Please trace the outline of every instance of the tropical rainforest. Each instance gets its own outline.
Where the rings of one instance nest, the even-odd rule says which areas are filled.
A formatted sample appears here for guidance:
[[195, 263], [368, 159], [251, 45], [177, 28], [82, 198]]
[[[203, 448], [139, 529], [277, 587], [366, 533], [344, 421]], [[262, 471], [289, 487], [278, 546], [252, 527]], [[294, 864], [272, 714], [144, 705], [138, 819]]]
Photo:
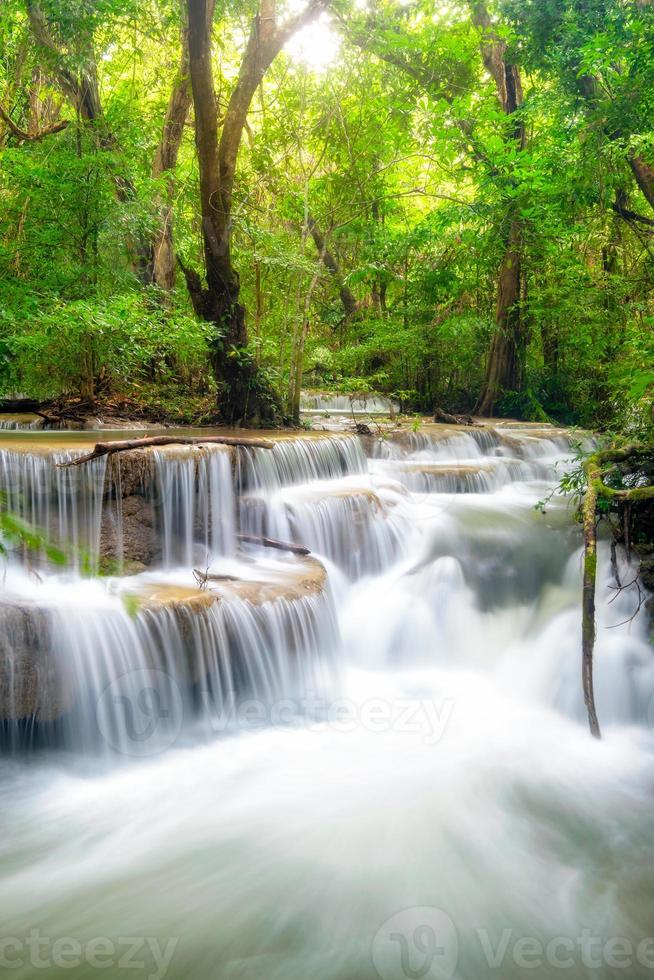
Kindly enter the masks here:
[[181, 422], [269, 425], [299, 421], [300, 389], [387, 393], [407, 412], [461, 412], [542, 420], [650, 435], [654, 392], [654, 5], [647, 0], [500, 0], [430, 3], [420, 0], [289, 0], [3, 0], [0, 12], [0, 396], [117, 404], [142, 416]]

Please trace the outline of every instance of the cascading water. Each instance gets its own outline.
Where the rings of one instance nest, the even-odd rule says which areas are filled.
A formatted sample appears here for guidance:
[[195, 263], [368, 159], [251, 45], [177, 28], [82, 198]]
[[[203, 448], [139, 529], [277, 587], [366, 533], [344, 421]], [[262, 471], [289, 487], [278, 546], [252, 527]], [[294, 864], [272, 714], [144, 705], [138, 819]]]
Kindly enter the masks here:
[[93, 565], [98, 557], [102, 506], [105, 484], [106, 458], [100, 458], [82, 467], [68, 467], [58, 465], [71, 462], [79, 453], [72, 451], [59, 451], [52, 453], [21, 451], [2, 449], [0, 453], [0, 490], [3, 495], [3, 503], [7, 510], [44, 532], [53, 542], [67, 548], [71, 562], [77, 566], [86, 560]]
[[301, 392], [300, 410], [305, 413], [350, 414], [387, 415], [396, 413], [400, 410], [398, 404], [391, 399], [376, 395], [343, 395], [321, 392], [308, 392]]
[[[654, 784], [654, 656], [632, 562], [618, 557], [618, 587], [606, 542], [600, 545], [595, 683], [603, 742], [589, 738], [581, 689], [580, 538], [569, 501], [551, 492], [569, 462], [570, 442], [562, 432], [510, 426], [460, 432], [436, 428], [387, 439], [365, 438], [368, 465], [354, 437], [281, 439], [274, 450], [239, 450], [233, 502], [225, 453], [182, 464], [162, 453], [156, 462], [159, 567], [126, 579], [80, 582], [73, 570], [36, 581], [15, 564], [7, 572], [12, 642], [1, 646], [0, 695], [23, 699], [33, 713], [22, 722], [43, 740], [55, 723], [70, 754], [104, 750], [113, 764], [92, 776], [49, 755], [29, 766], [7, 759], [3, 774], [4, 828], [0, 857], [5, 886], [0, 904], [12, 977], [32, 978], [37, 956], [53, 976], [95, 976], [100, 937], [105, 965], [129, 977], [271, 980], [446, 980], [517, 980], [527, 977], [613, 980], [654, 976], [654, 881], [646, 859], [654, 844], [651, 789]], [[321, 562], [252, 547], [236, 553], [231, 506], [240, 531], [310, 546]], [[56, 723], [35, 694], [48, 683], [72, 703]], [[207, 556], [205, 588], [194, 587], [192, 564]], [[29, 647], [27, 668], [18, 654]]]
[[179, 454], [155, 450], [156, 488], [163, 562], [166, 566], [181, 565], [206, 564], [211, 556], [231, 554], [235, 551], [235, 509], [231, 457], [222, 447], [207, 445]]
[[28, 415], [0, 415], [0, 430], [38, 430], [43, 429], [45, 424], [44, 419]]

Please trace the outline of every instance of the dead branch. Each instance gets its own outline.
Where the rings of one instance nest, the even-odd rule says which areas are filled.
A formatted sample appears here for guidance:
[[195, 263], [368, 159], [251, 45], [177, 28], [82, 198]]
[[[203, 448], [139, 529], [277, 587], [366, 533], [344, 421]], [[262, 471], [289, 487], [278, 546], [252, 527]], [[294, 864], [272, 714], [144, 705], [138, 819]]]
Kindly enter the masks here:
[[222, 582], [228, 582], [243, 581], [240, 577], [234, 575], [204, 572], [198, 569], [194, 569], [193, 574], [200, 588], [204, 589], [209, 581]]
[[69, 120], [63, 120], [55, 123], [35, 133], [30, 133], [17, 126], [11, 118], [8, 112], [0, 104], [0, 117], [4, 122], [13, 136], [22, 141], [35, 142], [62, 131], [69, 126]]
[[105, 456], [110, 456], [120, 452], [152, 447], [171, 445], [188, 445], [221, 444], [231, 446], [268, 449], [274, 449], [274, 441], [258, 438], [221, 436], [183, 437], [155, 436], [131, 440], [124, 440], [106, 443], [97, 443], [92, 452], [68, 461], [56, 465], [60, 468], [66, 468], [80, 465]]
[[310, 550], [302, 546], [265, 537], [261, 537], [251, 534], [241, 533], [236, 536], [242, 542], [260, 545], [266, 547], [289, 552], [296, 555], [303, 556], [307, 556], [311, 554]]

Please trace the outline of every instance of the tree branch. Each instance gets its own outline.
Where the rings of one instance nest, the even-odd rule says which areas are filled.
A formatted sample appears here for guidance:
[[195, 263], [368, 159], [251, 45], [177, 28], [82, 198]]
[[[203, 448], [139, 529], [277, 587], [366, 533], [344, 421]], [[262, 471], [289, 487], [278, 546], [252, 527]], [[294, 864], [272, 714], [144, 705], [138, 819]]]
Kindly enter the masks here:
[[175, 445], [189, 445], [220, 444], [272, 450], [275, 444], [270, 440], [258, 438], [219, 436], [182, 437], [155, 436], [132, 440], [124, 440], [106, 443], [97, 443], [92, 452], [65, 462], [56, 465], [60, 468], [68, 468], [81, 465], [101, 457], [113, 455], [120, 452], [160, 446]]
[[35, 133], [30, 133], [22, 129], [15, 124], [4, 108], [0, 104], [0, 117], [5, 123], [12, 134], [19, 140], [24, 141], [35, 142], [62, 131], [69, 126], [69, 120], [63, 120]]
[[654, 219], [649, 218], [631, 210], [617, 203], [611, 205], [613, 211], [627, 222], [636, 222], [644, 224], [650, 227], [654, 227]]
[[254, 19], [241, 65], [237, 82], [230, 98], [223, 125], [218, 152], [220, 171], [222, 209], [229, 215], [230, 210], [236, 162], [247, 115], [254, 93], [274, 59], [291, 37], [329, 7], [330, 0], [311, 0], [305, 9], [277, 28], [275, 18], [275, 0], [262, 0], [260, 11]]

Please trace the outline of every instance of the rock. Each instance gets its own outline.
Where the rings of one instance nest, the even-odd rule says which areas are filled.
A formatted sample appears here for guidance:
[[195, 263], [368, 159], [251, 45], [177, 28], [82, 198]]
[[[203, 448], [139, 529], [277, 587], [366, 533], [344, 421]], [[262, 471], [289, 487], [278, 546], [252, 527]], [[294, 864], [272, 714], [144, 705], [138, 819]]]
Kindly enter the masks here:
[[10, 719], [14, 721], [33, 719], [39, 723], [51, 721], [61, 716], [69, 708], [72, 701], [74, 687], [60, 671], [56, 669], [51, 643], [50, 617], [47, 611], [31, 605], [21, 605], [5, 602], [0, 605], [0, 719]]
[[111, 558], [117, 562], [137, 562], [141, 567], [150, 565], [158, 554], [160, 549], [156, 532], [154, 508], [152, 502], [143, 496], [131, 495], [119, 501], [108, 502], [104, 508], [101, 528], [100, 549], [101, 562]]
[[641, 558], [640, 569], [640, 577], [643, 584], [648, 590], [654, 591], [654, 555], [650, 554]]

